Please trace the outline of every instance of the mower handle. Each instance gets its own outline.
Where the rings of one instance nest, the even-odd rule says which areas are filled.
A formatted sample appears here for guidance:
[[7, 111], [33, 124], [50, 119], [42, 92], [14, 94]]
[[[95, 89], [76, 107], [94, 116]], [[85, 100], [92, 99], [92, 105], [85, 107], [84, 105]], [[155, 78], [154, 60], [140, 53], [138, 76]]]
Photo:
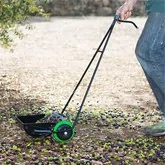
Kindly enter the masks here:
[[116, 14], [114, 18], [114, 20], [119, 21], [117, 22], [129, 23], [133, 24], [136, 29], [138, 29], [138, 27], [134, 22], [130, 21], [120, 20], [120, 14]]
[[105, 35], [96, 51], [93, 56], [91, 60], [85, 70], [83, 74], [77, 84], [69, 98], [62, 111], [61, 114], [63, 114], [69, 104], [71, 100], [78, 88], [85, 76], [90, 67], [98, 53], [101, 53], [99, 58], [96, 64], [96, 66], [93, 73], [88, 85], [82, 101], [76, 116], [75, 120], [72, 127], [73, 130], [78, 121], [78, 118], [82, 110], [82, 108], [83, 106], [89, 91], [93, 81], [96, 73], [97, 71], [102, 58], [107, 45], [112, 32], [114, 27], [117, 21], [118, 22], [130, 23], [132, 24], [136, 27], [134, 28], [138, 28], [134, 22], [130, 21], [126, 21], [120, 20], [120, 15], [115, 15], [113, 21]]

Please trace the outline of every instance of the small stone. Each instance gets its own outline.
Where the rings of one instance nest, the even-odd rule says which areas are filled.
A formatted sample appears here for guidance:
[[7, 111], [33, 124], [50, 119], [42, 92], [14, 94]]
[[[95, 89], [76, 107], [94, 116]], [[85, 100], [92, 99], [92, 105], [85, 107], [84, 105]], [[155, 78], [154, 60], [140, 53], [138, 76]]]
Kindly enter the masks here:
[[98, 161], [92, 160], [92, 165], [102, 165], [104, 164], [100, 161]]
[[109, 0], [102, 0], [103, 6], [108, 6], [109, 4]]

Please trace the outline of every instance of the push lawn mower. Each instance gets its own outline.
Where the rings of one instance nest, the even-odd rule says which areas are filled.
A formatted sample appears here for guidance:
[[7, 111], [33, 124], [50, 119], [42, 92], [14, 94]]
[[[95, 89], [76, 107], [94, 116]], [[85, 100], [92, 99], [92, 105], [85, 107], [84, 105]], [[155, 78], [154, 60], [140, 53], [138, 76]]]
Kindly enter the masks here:
[[[119, 15], [115, 15], [114, 19], [103, 39], [100, 44], [92, 58], [84, 72], [82, 76], [77, 84], [68, 100], [61, 113], [55, 112], [50, 115], [44, 122], [37, 122], [40, 120], [44, 118], [45, 118], [45, 114], [34, 115], [22, 116], [17, 116], [17, 120], [23, 128], [27, 134], [33, 137], [39, 137], [45, 135], [52, 135], [53, 139], [57, 141], [58, 142], [66, 142], [70, 140], [71, 140], [75, 133], [75, 127], [78, 121], [78, 119], [85, 101], [93, 81], [104, 53], [106, 47], [116, 22], [122, 22], [129, 23], [133, 24], [136, 28], [138, 28], [134, 22], [130, 21], [124, 21], [119, 19], [120, 17]], [[88, 85], [84, 96], [81, 104], [76, 115], [75, 119], [73, 123], [68, 120], [64, 115], [64, 112], [68, 106], [71, 100], [82, 81], [90, 67], [93, 62], [95, 58], [100, 52], [100, 55], [93, 73]]]

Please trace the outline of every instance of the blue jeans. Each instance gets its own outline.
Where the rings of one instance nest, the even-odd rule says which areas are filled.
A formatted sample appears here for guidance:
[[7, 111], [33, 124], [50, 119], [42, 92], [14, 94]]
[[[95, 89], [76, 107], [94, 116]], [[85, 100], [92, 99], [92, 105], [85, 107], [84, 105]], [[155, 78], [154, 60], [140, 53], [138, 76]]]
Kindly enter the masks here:
[[163, 114], [164, 117], [165, 115], [165, 13], [152, 13], [150, 14], [149, 14], [148, 18], [142, 33], [138, 41], [136, 48], [136, 55], [138, 60], [141, 65], [146, 77], [155, 96], [158, 103], [160, 109]]

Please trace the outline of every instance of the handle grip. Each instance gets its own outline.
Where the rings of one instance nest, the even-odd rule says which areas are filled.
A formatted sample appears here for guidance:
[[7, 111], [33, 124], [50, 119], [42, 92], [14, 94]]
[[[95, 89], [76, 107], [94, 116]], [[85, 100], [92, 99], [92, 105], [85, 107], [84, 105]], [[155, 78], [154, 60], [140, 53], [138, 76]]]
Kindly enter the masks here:
[[133, 24], [136, 29], [138, 29], [138, 27], [134, 22], [130, 21], [120, 20], [120, 14], [116, 14], [114, 17], [114, 20], [119, 21], [117, 22], [129, 23]]

